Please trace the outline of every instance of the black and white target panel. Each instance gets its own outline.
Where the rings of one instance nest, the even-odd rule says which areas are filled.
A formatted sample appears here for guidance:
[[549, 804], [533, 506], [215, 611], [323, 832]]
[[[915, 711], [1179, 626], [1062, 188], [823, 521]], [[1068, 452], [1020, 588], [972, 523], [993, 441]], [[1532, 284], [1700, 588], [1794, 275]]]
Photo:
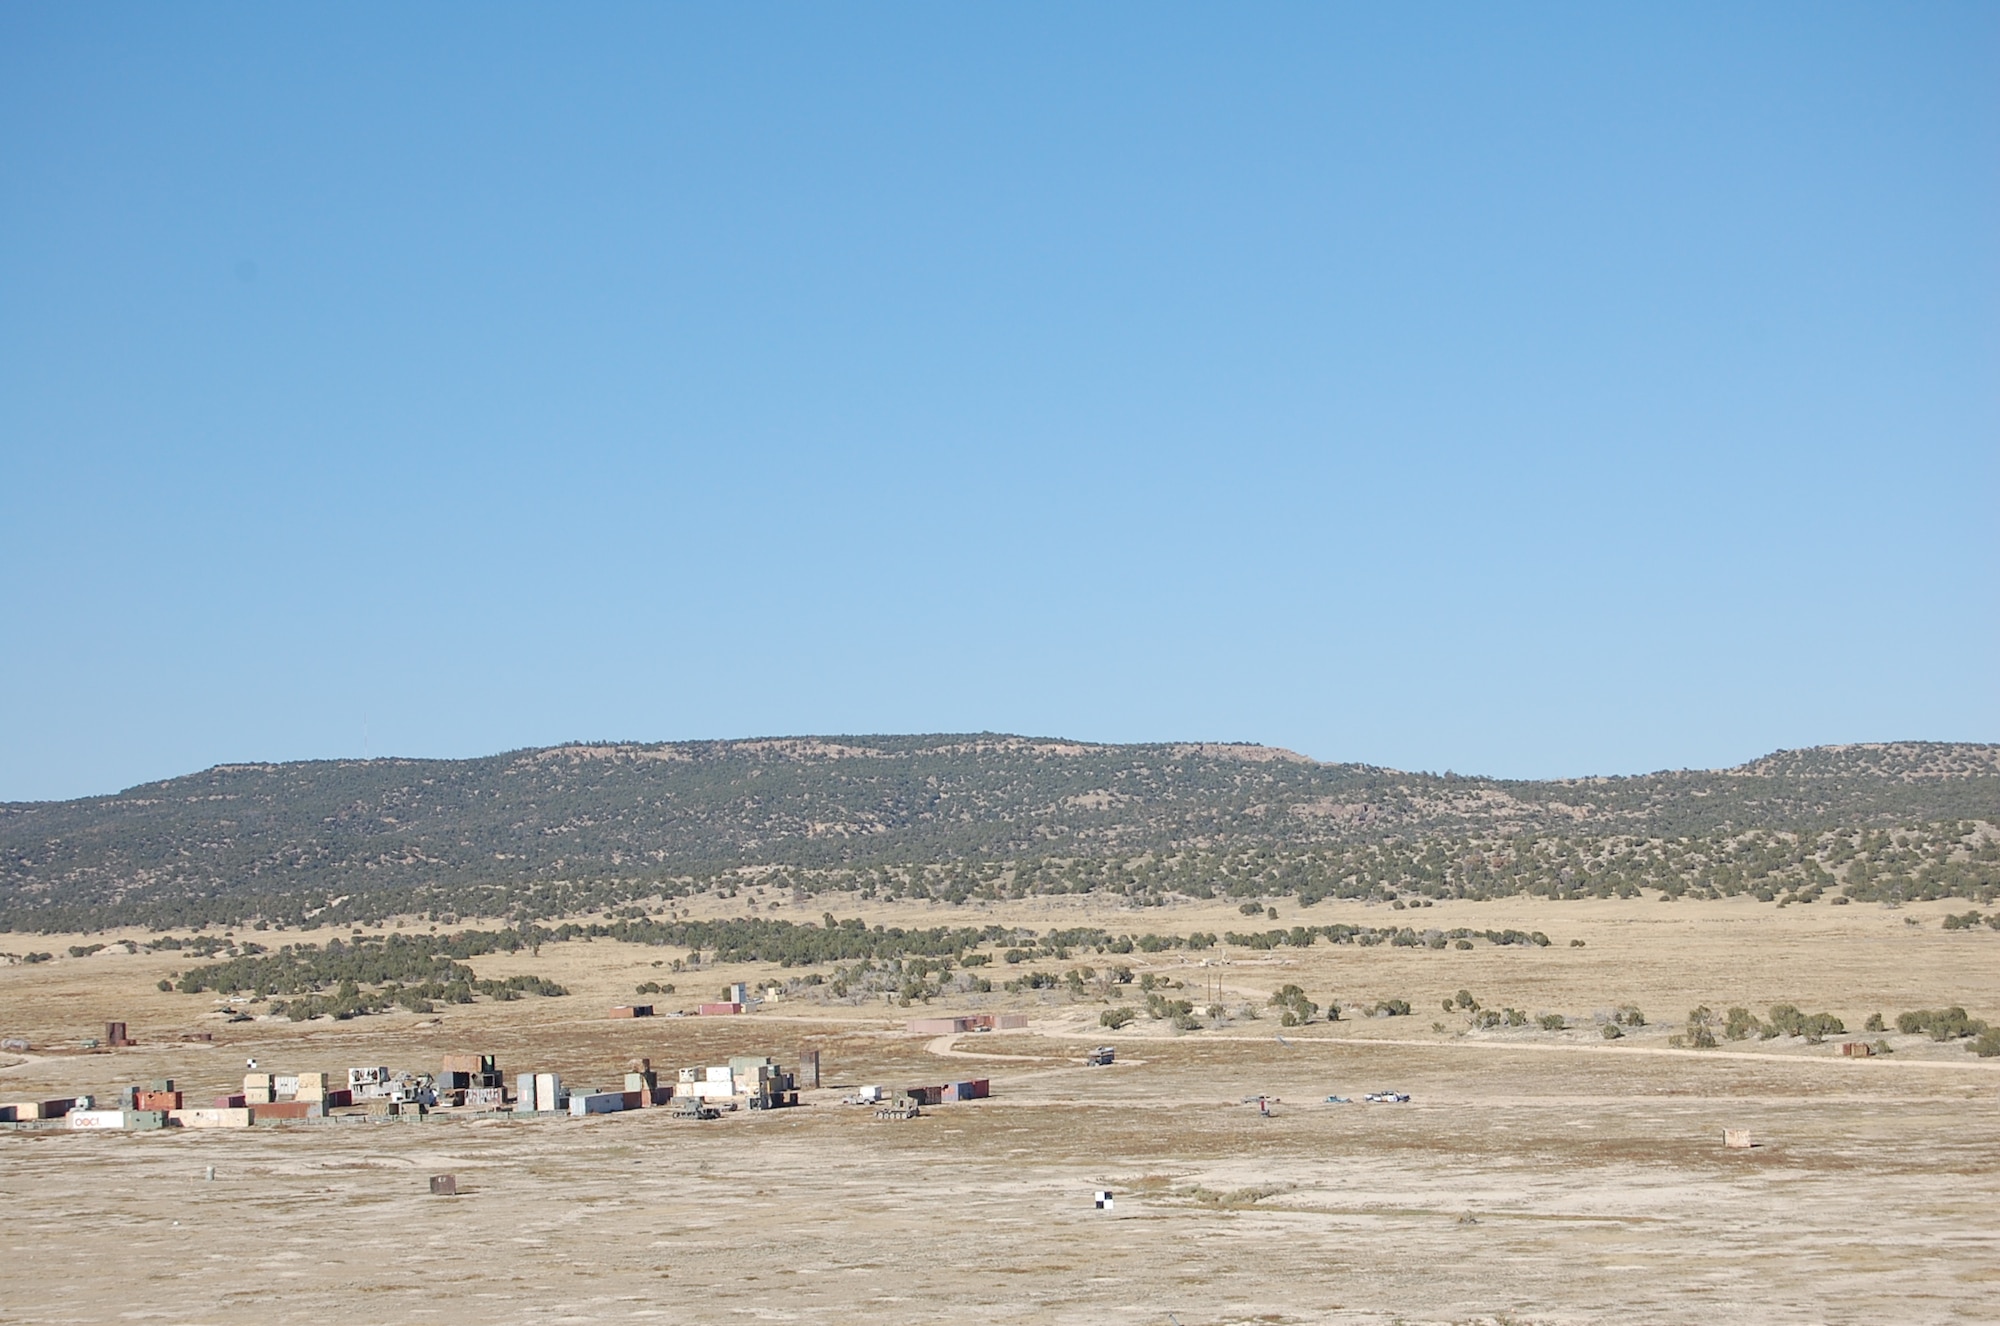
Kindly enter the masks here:
[[1113, 1193], [1109, 1190], [1098, 1190], [1094, 1192], [1095, 1209], [1108, 1212], [1114, 1210], [1114, 1200]]

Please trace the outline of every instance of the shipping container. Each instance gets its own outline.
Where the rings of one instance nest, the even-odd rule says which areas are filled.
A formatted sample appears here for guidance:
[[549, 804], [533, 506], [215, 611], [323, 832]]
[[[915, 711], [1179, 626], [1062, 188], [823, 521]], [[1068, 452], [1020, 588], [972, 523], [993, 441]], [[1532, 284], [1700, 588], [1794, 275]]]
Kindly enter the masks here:
[[249, 1111], [253, 1123], [275, 1120], [296, 1120], [322, 1116], [324, 1112], [321, 1103], [295, 1100], [252, 1107]]
[[252, 1121], [252, 1108], [237, 1109], [185, 1109], [169, 1112], [168, 1117], [172, 1125], [187, 1128], [248, 1128]]
[[932, 1036], [965, 1032], [971, 1028], [968, 1026], [969, 1018], [934, 1017], [909, 1020], [906, 1024], [907, 1034]]

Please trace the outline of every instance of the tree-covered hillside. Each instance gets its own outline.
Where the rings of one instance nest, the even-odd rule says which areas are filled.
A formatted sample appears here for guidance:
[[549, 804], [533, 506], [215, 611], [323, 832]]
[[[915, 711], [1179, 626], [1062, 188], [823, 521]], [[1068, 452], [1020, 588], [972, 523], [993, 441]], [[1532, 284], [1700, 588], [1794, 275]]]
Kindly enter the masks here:
[[1409, 773], [1361, 765], [1317, 763], [1281, 750], [1246, 745], [1096, 745], [983, 734], [962, 736], [804, 738], [712, 743], [572, 745], [464, 761], [372, 760], [224, 766], [98, 798], [0, 806], [0, 926], [34, 930], [248, 921], [307, 926], [401, 913], [542, 918], [758, 880], [803, 895], [835, 887], [958, 898], [1033, 891], [1113, 890], [1140, 904], [1175, 893], [1326, 897], [1622, 890], [1746, 890], [1815, 898], [1834, 883], [1857, 896], [1991, 895], [2000, 800], [2000, 746], [1908, 743], [1781, 752], [1734, 770], [1539, 782]]

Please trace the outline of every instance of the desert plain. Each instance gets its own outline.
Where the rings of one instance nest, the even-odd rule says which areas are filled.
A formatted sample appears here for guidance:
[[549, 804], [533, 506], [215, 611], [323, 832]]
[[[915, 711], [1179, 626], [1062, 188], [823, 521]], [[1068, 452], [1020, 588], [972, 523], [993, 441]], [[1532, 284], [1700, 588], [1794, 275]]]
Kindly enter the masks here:
[[[615, 1084], [635, 1057], [671, 1072], [745, 1053], [822, 1052], [823, 1085], [790, 1111], [740, 1111], [697, 1124], [649, 1109], [590, 1119], [476, 1117], [128, 1133], [0, 1131], [0, 1319], [34, 1323], [409, 1320], [1178, 1323], [1993, 1322], [2000, 1315], [2000, 1061], [1892, 1030], [1899, 1011], [1955, 1005], [2000, 1022], [2000, 931], [1941, 928], [1948, 904], [1771, 907], [1748, 899], [1456, 902], [1405, 913], [1331, 901], [1258, 922], [1208, 902], [1135, 909], [1079, 897], [959, 906], [873, 903], [850, 896], [770, 911], [908, 926], [1003, 924], [1179, 934], [1337, 923], [1542, 930], [1549, 946], [1214, 948], [993, 966], [993, 978], [1114, 961], [1248, 1015], [1189, 1032], [1144, 1015], [1112, 1032], [1098, 1018], [1137, 992], [1000, 991], [924, 1006], [785, 997], [744, 1016], [611, 1020], [614, 1003], [689, 1009], [736, 979], [761, 985], [801, 974], [757, 964], [666, 974], [676, 952], [597, 939], [472, 960], [481, 977], [535, 972], [571, 994], [333, 1021], [229, 1020], [226, 1002], [156, 989], [185, 954], [112, 951], [0, 969], [0, 1032], [31, 1047], [0, 1057], [0, 1100], [94, 1093], [170, 1076], [198, 1103], [238, 1085], [247, 1059], [281, 1072], [374, 1064], [434, 1072], [443, 1053], [495, 1053], [505, 1071], [558, 1070], [570, 1085]], [[1713, 1051], [1671, 1048], [1689, 1009], [1783, 1004], [1839, 1016], [1847, 1036], [1726, 1041]], [[891, 1123], [841, 1099], [860, 1084], [902, 1085], [987, 1077], [993, 1095]], [[905, 1034], [907, 1018], [1001, 1009], [1029, 1014], [1027, 1030], [939, 1037]], [[1486, 1007], [1564, 1014], [1569, 1029], [1479, 1028], [1441, 1006], [1463, 989]], [[1265, 999], [1285, 983], [1346, 1012], [1285, 1028]], [[128, 1022], [136, 1047], [86, 1048], [109, 1018]], [[1627, 1004], [1648, 1022], [1606, 1041], [1601, 1016]], [[60, 954], [83, 937], [8, 936]], [[736, 899], [692, 901], [694, 915], [735, 915]], [[1841, 1041], [1883, 1042], [1890, 1053], [1843, 1057]], [[1387, 999], [1407, 1000], [1411, 1016], [1365, 1016]], [[459, 1196], [430, 1196], [433, 1174], [455, 1175]], [[1751, 1130], [1753, 1148], [1725, 1148], [1724, 1128]], [[1118, 1049], [1110, 1068], [1082, 1062], [1101, 1043]], [[634, 996], [647, 980], [674, 982], [675, 994]], [[1409, 1093], [1408, 1103], [1364, 1104], [1381, 1090]]]

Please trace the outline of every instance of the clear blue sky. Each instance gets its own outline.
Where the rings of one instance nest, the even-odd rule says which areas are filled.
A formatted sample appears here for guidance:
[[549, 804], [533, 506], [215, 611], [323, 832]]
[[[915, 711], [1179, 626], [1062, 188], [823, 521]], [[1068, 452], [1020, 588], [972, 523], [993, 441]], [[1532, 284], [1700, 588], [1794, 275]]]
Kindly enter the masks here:
[[0, 799], [71, 797], [226, 761], [377, 754], [467, 755], [570, 739], [995, 729], [1106, 740], [1242, 739], [1401, 767], [1534, 776], [1729, 764], [1781, 746], [1889, 738], [2000, 740], [2000, 6], [1920, 5], [261, 6], [18, 3], [0, 9]]

